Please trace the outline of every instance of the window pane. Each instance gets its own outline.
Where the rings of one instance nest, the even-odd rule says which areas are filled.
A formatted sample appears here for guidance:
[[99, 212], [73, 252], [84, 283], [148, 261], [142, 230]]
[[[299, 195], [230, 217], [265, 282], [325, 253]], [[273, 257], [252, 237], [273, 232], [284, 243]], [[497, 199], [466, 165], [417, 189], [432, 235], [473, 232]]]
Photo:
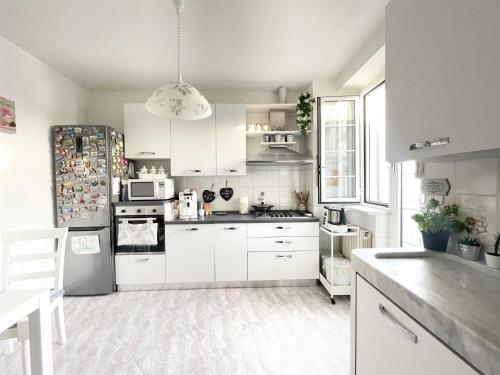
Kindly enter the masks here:
[[389, 165], [385, 160], [385, 130], [386, 126], [385, 115], [385, 83], [383, 83], [365, 95], [365, 114], [366, 142], [366, 201], [370, 203], [388, 205], [389, 201], [389, 184], [390, 180], [389, 171]]
[[321, 174], [321, 202], [350, 201], [356, 200], [358, 196], [357, 191], [358, 182], [356, 174], [357, 172], [357, 151], [356, 106], [357, 101], [350, 98], [321, 98], [321, 110], [320, 114], [321, 118], [320, 127], [322, 143], [321, 158], [321, 164], [323, 168]]
[[421, 235], [419, 231], [416, 222], [410, 217], [419, 212], [421, 195], [420, 190], [420, 179], [416, 178], [415, 175], [416, 164], [414, 161], [402, 162], [401, 191], [401, 241], [403, 246], [421, 247], [422, 245]]

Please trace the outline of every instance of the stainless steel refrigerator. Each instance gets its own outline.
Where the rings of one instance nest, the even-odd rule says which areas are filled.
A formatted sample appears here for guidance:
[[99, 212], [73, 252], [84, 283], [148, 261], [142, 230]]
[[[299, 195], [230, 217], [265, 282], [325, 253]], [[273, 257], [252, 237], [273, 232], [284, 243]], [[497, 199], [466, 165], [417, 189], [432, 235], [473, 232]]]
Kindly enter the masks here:
[[120, 173], [124, 159], [119, 160], [123, 153], [123, 136], [108, 126], [76, 125], [72, 126], [52, 126], [53, 157], [54, 163], [53, 167], [55, 195], [56, 223], [57, 227], [69, 227], [66, 249], [64, 271], [64, 288], [67, 295], [86, 295], [107, 294], [113, 292], [115, 287], [113, 258], [112, 253], [112, 231], [111, 184], [113, 176]]

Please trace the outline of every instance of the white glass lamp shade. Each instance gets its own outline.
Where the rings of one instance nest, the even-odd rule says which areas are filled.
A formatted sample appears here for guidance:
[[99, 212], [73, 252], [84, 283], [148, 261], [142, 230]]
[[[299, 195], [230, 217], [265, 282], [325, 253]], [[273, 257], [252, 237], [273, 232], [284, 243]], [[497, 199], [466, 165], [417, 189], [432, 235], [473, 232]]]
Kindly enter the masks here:
[[194, 87], [184, 82], [171, 82], [155, 90], [146, 103], [146, 110], [153, 114], [161, 117], [185, 120], [198, 120], [206, 118], [212, 114], [212, 110], [210, 105], [204, 96]]

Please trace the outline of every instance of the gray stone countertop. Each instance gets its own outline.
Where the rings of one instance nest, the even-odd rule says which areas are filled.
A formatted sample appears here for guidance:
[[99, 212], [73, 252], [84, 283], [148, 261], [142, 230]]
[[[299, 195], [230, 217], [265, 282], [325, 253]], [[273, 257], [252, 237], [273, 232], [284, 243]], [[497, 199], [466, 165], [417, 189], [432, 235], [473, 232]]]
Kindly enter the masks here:
[[265, 223], [288, 222], [319, 222], [319, 219], [315, 217], [287, 218], [255, 218], [253, 214], [240, 214], [237, 212], [230, 211], [225, 215], [216, 215], [217, 211], [214, 211], [211, 216], [206, 216], [201, 218], [186, 220], [176, 219], [168, 221], [165, 221], [165, 225], [192, 224], [206, 224], [229, 223]]
[[391, 248], [393, 249], [360, 249], [353, 251], [352, 264], [355, 271], [390, 299], [446, 345], [484, 374], [500, 374], [500, 272], [477, 262], [466, 261], [455, 255], [417, 249]]

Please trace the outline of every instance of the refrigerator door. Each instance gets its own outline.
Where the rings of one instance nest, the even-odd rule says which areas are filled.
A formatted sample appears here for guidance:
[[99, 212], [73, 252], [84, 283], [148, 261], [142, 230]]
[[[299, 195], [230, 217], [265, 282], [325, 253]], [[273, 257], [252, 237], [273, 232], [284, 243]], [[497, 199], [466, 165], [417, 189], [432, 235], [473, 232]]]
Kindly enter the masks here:
[[87, 227], [110, 226], [111, 215], [110, 194], [111, 176], [110, 159], [111, 150], [110, 145], [111, 129], [105, 126], [81, 125], [83, 126], [56, 126], [52, 128], [54, 157], [54, 178], [57, 227]]
[[85, 295], [108, 294], [114, 291], [115, 282], [114, 281], [113, 262], [111, 248], [111, 227], [104, 227], [102, 228], [88, 228], [69, 231], [66, 247], [64, 271], [64, 287], [66, 295]]

